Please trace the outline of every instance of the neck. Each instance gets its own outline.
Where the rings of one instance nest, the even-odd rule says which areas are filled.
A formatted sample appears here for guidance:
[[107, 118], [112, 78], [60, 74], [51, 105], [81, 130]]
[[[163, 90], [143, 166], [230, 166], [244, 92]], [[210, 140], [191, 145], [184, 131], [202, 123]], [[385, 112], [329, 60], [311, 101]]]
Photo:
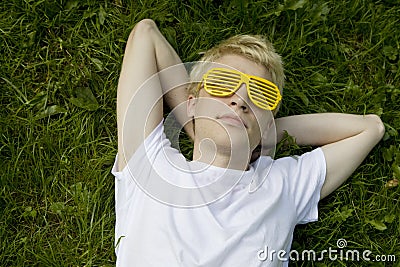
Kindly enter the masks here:
[[246, 153], [246, 149], [244, 149], [239, 146], [235, 147], [235, 146], [230, 147], [214, 145], [216, 144], [210, 139], [206, 139], [202, 141], [195, 140], [194, 145], [193, 156], [193, 160], [201, 162], [212, 165], [218, 167], [230, 169], [241, 170], [247, 170], [250, 157], [250, 152]]

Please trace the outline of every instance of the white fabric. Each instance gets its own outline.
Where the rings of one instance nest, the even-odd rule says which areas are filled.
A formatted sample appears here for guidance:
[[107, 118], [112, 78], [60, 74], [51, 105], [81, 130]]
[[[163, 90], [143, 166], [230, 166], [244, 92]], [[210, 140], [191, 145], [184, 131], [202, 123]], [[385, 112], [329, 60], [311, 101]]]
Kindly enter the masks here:
[[[197, 169], [204, 166], [197, 162], [189, 162], [176, 150], [170, 147], [170, 143], [163, 132], [163, 126], [161, 122], [137, 150], [123, 171], [117, 171], [116, 162], [112, 171], [115, 177], [116, 211], [116, 244], [117, 266], [185, 266], [287, 266], [288, 262], [269, 258], [262, 262], [258, 257], [258, 252], [267, 247], [270, 252], [284, 250], [289, 253], [295, 225], [317, 220], [318, 216], [317, 206], [326, 171], [324, 155], [320, 147], [299, 157], [289, 157], [273, 160], [268, 157], [262, 157], [253, 164], [249, 170], [244, 172], [232, 171], [232, 175], [244, 173], [242, 177], [228, 193], [218, 200], [209, 204], [193, 208], [182, 208], [164, 204], [142, 191], [132, 175], [153, 175], [154, 170], [148, 170], [149, 165], [142, 164], [144, 158], [148, 158], [156, 172], [162, 173], [162, 177], [174, 182], [182, 182], [186, 185], [197, 184], [206, 184], [214, 181], [225, 169], [212, 166], [192, 175], [181, 171], [181, 167]], [[249, 193], [249, 185], [254, 179], [264, 180], [262, 186], [253, 193]], [[272, 162], [272, 166], [268, 174], [268, 167]]]

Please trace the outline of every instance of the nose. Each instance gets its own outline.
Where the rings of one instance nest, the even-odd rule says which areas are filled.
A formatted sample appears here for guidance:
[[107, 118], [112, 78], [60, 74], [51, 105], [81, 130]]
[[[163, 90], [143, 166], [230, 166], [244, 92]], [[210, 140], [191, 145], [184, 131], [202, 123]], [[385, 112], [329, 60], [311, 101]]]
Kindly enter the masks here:
[[246, 84], [244, 82], [240, 87], [230, 98], [230, 106], [234, 108], [239, 108], [243, 110], [241, 111], [248, 112], [249, 108], [247, 103], [248, 99]]

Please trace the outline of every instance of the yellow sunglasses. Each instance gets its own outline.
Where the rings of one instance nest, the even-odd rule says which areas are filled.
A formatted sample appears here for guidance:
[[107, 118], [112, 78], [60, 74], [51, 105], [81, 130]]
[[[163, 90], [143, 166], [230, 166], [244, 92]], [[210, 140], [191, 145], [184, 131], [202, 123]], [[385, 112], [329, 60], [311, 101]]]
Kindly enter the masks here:
[[[273, 83], [263, 78], [246, 74], [232, 69], [222, 68], [213, 68], [203, 75], [203, 82], [205, 91], [211, 95], [223, 97], [229, 96], [235, 93], [244, 82], [246, 84], [248, 96], [253, 103], [258, 107], [265, 110], [274, 110], [277, 106], [282, 98], [278, 87]], [[201, 84], [200, 84], [198, 89], [200, 89]]]

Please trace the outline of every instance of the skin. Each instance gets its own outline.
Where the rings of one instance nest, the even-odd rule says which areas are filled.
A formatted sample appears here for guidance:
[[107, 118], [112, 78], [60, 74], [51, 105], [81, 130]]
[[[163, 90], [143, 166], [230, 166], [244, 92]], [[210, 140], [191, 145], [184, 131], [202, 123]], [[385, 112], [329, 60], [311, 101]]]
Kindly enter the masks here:
[[[239, 88], [233, 95], [226, 97], [218, 97], [208, 94], [204, 89], [200, 89], [198, 98], [189, 94], [187, 105], [187, 115], [195, 119], [195, 129], [193, 159], [211, 164], [219, 167], [246, 170], [252, 152], [256, 146], [260, 143], [261, 137], [261, 133], [265, 131], [273, 118], [271, 111], [262, 110], [251, 102], [248, 96], [246, 85], [242, 84]], [[225, 67], [232, 68], [247, 74], [258, 76], [270, 80], [271, 76], [267, 69], [263, 66], [254, 62], [243, 56], [232, 54], [228, 54], [219, 58], [216, 62], [221, 64]], [[211, 140], [200, 146], [201, 142], [205, 139]], [[242, 157], [237, 159], [234, 157], [238, 154]], [[241, 153], [234, 153], [235, 149]], [[213, 159], [208, 156], [213, 154]]]
[[[161, 34], [153, 21], [146, 18], [137, 24], [128, 39], [118, 87], [117, 100], [118, 148], [118, 168], [122, 170], [137, 148], [163, 119], [163, 100], [172, 108], [180, 106], [188, 100], [187, 111], [179, 107], [174, 114], [190, 136], [194, 136], [195, 145], [194, 152], [194, 160], [200, 160], [217, 166], [245, 170], [248, 165], [251, 150], [260, 142], [264, 144], [268, 142], [268, 135], [262, 134], [270, 120], [251, 107], [243, 85], [237, 93], [230, 97], [217, 99], [201, 91], [199, 100], [188, 95], [184, 83], [189, 81], [184, 67], [170, 67], [181, 63], [179, 56]], [[383, 136], [385, 129], [379, 117], [373, 114], [361, 115], [334, 113], [321, 113], [284, 117], [275, 120], [278, 141], [282, 138], [284, 131], [295, 137], [299, 145], [320, 146], [325, 156], [327, 172], [321, 194], [322, 199], [343, 183], [354, 171]], [[268, 71], [249, 60], [232, 55], [226, 55], [218, 60], [245, 73], [260, 76], [268, 79]], [[240, 125], [236, 117], [220, 119], [226, 111], [233, 112], [247, 124], [247, 128]], [[151, 87], [139, 89], [148, 78], [162, 70], [167, 70], [151, 80]], [[195, 116], [196, 135], [194, 135], [190, 121]], [[244, 153], [240, 153], [245, 144], [245, 140], [249, 140]], [[231, 137], [233, 142], [226, 142], [227, 137]]]

